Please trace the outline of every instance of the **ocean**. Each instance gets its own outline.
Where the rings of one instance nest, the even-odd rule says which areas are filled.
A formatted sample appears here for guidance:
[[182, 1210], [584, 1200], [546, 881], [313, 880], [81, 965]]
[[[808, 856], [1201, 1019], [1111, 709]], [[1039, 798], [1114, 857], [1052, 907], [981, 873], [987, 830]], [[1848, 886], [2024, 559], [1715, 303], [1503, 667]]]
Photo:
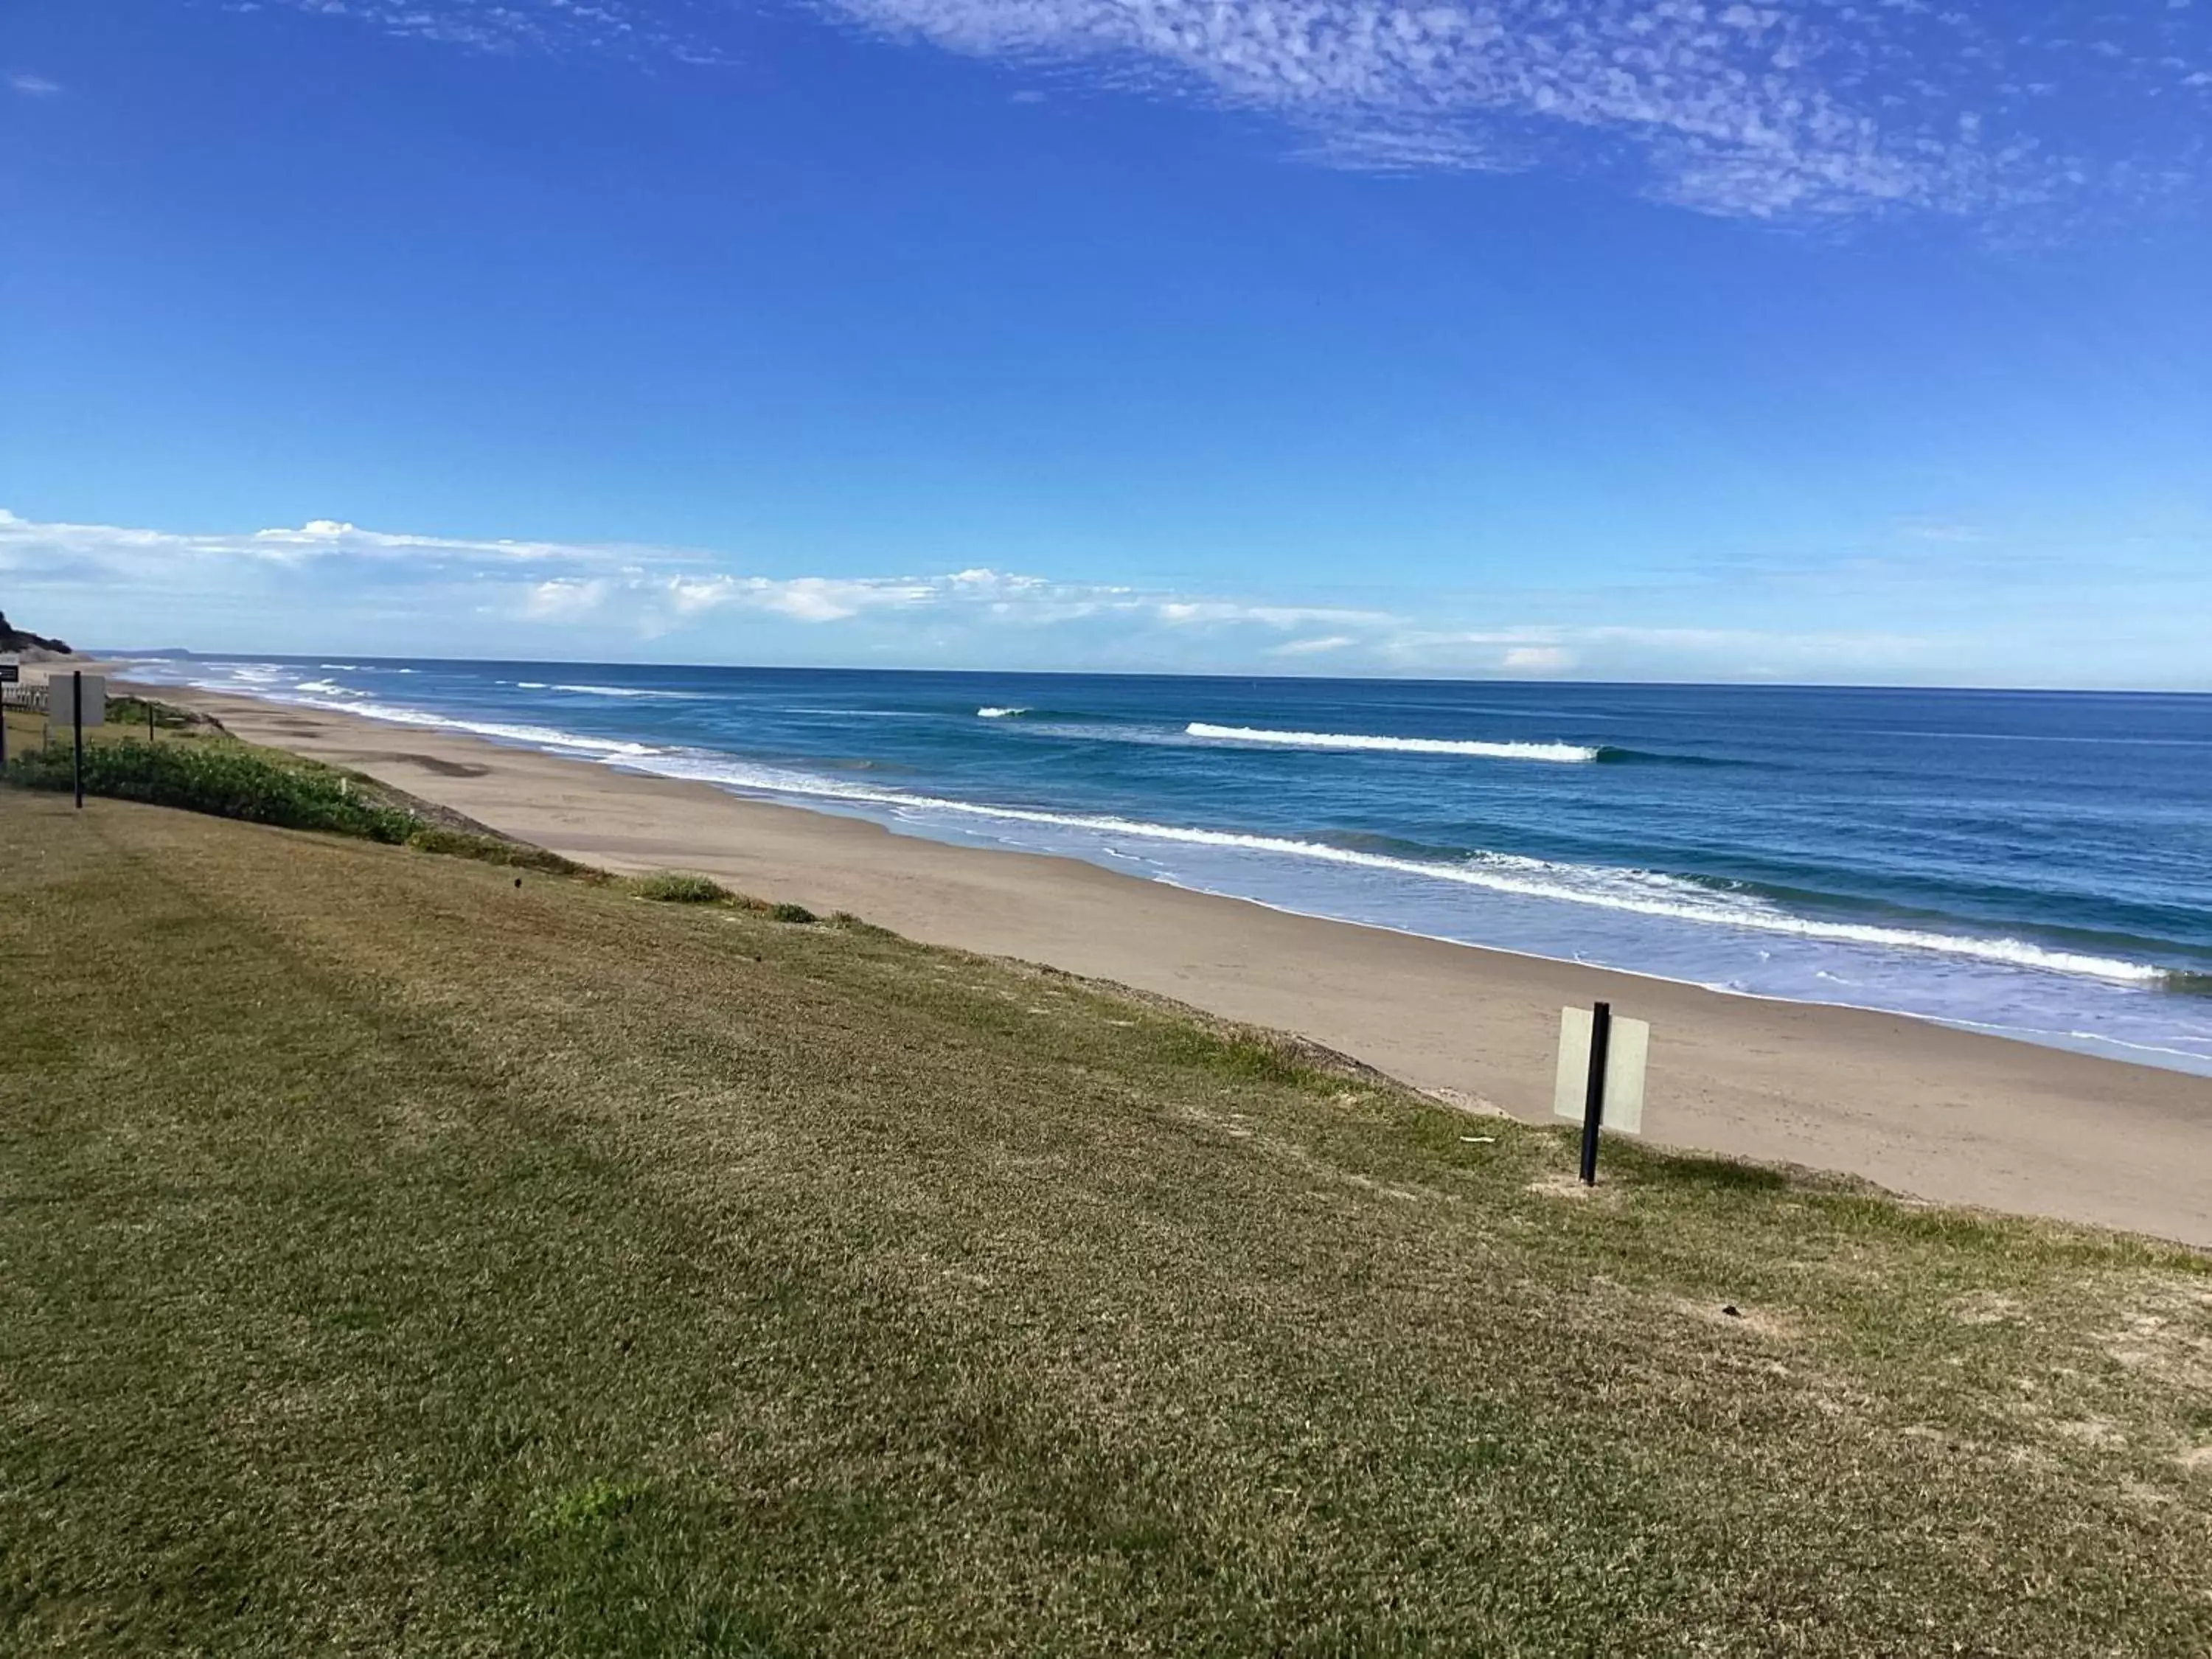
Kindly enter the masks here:
[[1697, 983], [1729, 993], [1872, 1008], [2212, 1076], [2212, 696], [825, 671], [375, 659], [209, 658], [142, 662], [130, 674], [483, 737], [879, 822], [900, 832], [956, 842], [1062, 854], [1142, 877], [1316, 915]]

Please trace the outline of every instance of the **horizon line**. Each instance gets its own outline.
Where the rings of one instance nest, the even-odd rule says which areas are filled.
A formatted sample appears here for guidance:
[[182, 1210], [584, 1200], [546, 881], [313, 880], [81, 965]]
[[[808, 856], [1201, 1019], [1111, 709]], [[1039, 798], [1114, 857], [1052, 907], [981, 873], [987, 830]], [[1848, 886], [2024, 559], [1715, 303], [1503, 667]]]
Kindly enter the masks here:
[[97, 659], [208, 660], [245, 658], [306, 660], [338, 653], [373, 662], [587, 666], [747, 672], [927, 674], [944, 676], [1024, 676], [1038, 678], [1255, 680], [1441, 685], [1501, 684], [1602, 689], [1770, 690], [1774, 690], [1960, 692], [1988, 695], [2212, 697], [2212, 687], [2035, 685], [2005, 684], [1952, 684], [1905, 681], [1807, 681], [1773, 679], [1580, 679], [1561, 676], [1394, 674], [1332, 674], [1285, 671], [988, 668], [866, 665], [675, 662], [615, 658], [401, 656], [331, 648], [321, 652], [213, 651], [170, 647], [82, 649], [76, 653]]

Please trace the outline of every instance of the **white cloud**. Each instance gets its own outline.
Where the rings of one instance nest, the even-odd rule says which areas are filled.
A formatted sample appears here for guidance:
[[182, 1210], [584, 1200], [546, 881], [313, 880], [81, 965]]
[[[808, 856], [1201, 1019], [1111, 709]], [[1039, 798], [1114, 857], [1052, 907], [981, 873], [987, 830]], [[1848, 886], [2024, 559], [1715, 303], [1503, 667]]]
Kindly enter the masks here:
[[0, 599], [18, 623], [99, 647], [174, 645], [208, 650], [356, 651], [388, 655], [555, 657], [902, 666], [1085, 668], [1165, 672], [1316, 671], [1350, 674], [1581, 676], [1588, 678], [2203, 684], [2203, 581], [2190, 575], [2114, 588], [2109, 562], [2075, 562], [2070, 576], [2030, 589], [1990, 580], [1985, 562], [2014, 556], [2010, 538], [1991, 530], [1986, 546], [1925, 542], [1908, 562], [1865, 561], [1810, 594], [1795, 580], [1736, 571], [1725, 582], [1650, 588], [1430, 594], [1385, 603], [1297, 603], [1298, 594], [1182, 592], [970, 566], [925, 574], [777, 573], [697, 550], [647, 544], [407, 534], [322, 518], [295, 526], [221, 534], [27, 520], [0, 508]]
[[1576, 659], [1572, 653], [1561, 646], [1519, 646], [1507, 649], [1499, 665], [1505, 670], [1538, 673], [1559, 673], [1573, 666]]
[[1242, 604], [1213, 600], [1161, 600], [1156, 605], [1160, 620], [1177, 627], [1255, 623], [1273, 629], [1292, 629], [1312, 624], [1359, 623], [1376, 624], [1391, 620], [1385, 612], [1334, 607], [1304, 607]]
[[[2203, 191], [2212, 27], [2193, 9], [2117, 9], [2084, 40], [2057, 0], [1936, 5], [1932, 0], [1826, 0], [1721, 4], [1713, 0], [1472, 0], [1419, 4], [1376, 0], [808, 0], [820, 13], [888, 41], [915, 42], [1126, 94], [1198, 99], [1274, 116], [1300, 135], [1294, 153], [1333, 166], [1380, 169], [1612, 167], [1632, 157], [1648, 194], [1705, 212], [1757, 217], [1847, 216], [1906, 209], [1967, 216], [2081, 200], [2144, 199]], [[285, 0], [300, 8], [484, 51], [593, 49], [704, 63], [727, 61], [712, 14], [665, 0], [453, 0], [434, 9], [412, 0]]]
[[8, 82], [12, 91], [22, 95], [41, 98], [58, 95], [64, 88], [57, 82], [40, 76], [26, 72], [15, 72], [8, 75]]
[[1974, 544], [1987, 539], [1981, 531], [1971, 525], [1929, 520], [1908, 520], [1899, 526], [1899, 535], [1911, 540], [1961, 545]]
[[1535, 624], [1506, 629], [1452, 629], [1409, 626], [1393, 629], [1370, 642], [1377, 654], [1399, 672], [1553, 675], [1574, 672], [1626, 678], [1705, 678], [1735, 680], [1834, 675], [1880, 677], [1936, 668], [1935, 649], [1944, 641], [1922, 635], [1863, 629], [1816, 630], [1608, 624]]
[[532, 620], [562, 622], [573, 621], [592, 615], [605, 604], [609, 586], [602, 579], [554, 578], [532, 584], [521, 598], [522, 613]]
[[1048, 627], [1089, 619], [1204, 633], [1282, 632], [1318, 623], [1382, 628], [1393, 621], [1386, 611], [1288, 605], [1062, 580], [979, 567], [926, 575], [775, 575], [718, 568], [714, 557], [695, 550], [633, 544], [446, 537], [373, 531], [335, 519], [233, 534], [185, 533], [100, 525], [32, 522], [0, 508], [0, 572], [90, 585], [113, 583], [143, 592], [210, 593], [259, 580], [289, 581], [296, 591], [396, 591], [450, 605], [459, 592], [469, 608], [545, 624], [604, 623], [657, 636], [720, 615], [755, 614], [818, 627], [874, 616], [928, 615], [994, 627]]

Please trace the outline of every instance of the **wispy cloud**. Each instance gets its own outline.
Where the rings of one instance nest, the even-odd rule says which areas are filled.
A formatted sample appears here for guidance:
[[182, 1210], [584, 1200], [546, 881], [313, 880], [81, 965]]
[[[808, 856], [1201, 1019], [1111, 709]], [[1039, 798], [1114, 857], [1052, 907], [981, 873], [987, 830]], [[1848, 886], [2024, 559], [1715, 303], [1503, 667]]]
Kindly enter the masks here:
[[271, 649], [269, 639], [240, 634], [240, 618], [263, 618], [295, 648], [620, 657], [641, 653], [769, 659], [1201, 670], [1310, 664], [1339, 672], [1762, 678], [1825, 672], [1850, 674], [1928, 667], [1929, 640], [1903, 635], [1448, 620], [1462, 602], [1428, 604], [1418, 617], [1387, 605], [1294, 603], [1279, 595], [1213, 593], [1059, 579], [981, 567], [924, 574], [779, 574], [692, 550], [637, 544], [456, 537], [383, 532], [332, 520], [234, 533], [183, 532], [94, 524], [32, 521], [0, 508], [0, 574], [15, 611], [94, 641]]
[[1269, 654], [1279, 657], [1307, 657], [1342, 651], [1358, 645], [1359, 641], [1355, 636], [1348, 635], [1333, 635], [1289, 641], [1272, 647]]
[[1899, 524], [1898, 533], [1907, 540], [1960, 545], [1972, 545], [1987, 540], [1985, 534], [1974, 526], [1945, 521], [1915, 520]]
[[952, 617], [979, 626], [1037, 628], [1100, 617], [1191, 635], [1249, 629], [1279, 636], [1320, 623], [1384, 628], [1395, 620], [1385, 611], [1300, 606], [1106, 584], [1067, 581], [984, 568], [914, 575], [775, 575], [727, 568], [708, 553], [657, 546], [445, 537], [380, 532], [332, 520], [234, 534], [184, 533], [111, 526], [33, 522], [0, 508], [0, 574], [71, 585], [124, 584], [138, 592], [205, 593], [228, 584], [269, 580], [382, 592], [401, 584], [423, 593], [463, 594], [473, 611], [531, 622], [572, 625], [588, 622], [654, 638], [721, 614], [752, 613], [815, 626], [891, 613]]
[[1538, 625], [1497, 630], [1404, 627], [1374, 641], [1376, 653], [1401, 672], [1492, 672], [1543, 678], [1576, 672], [1626, 678], [1705, 677], [1729, 680], [1820, 678], [1941, 678], [1943, 651], [1958, 642], [1941, 636], [1875, 629], [1778, 629], [1612, 624]]
[[[1387, 169], [1628, 168], [1644, 192], [1708, 214], [1830, 219], [1902, 210], [1976, 216], [2090, 201], [2131, 204], [2203, 197], [2209, 164], [2203, 124], [2212, 112], [2212, 6], [2141, 4], [2090, 12], [2066, 0], [1471, 0], [1418, 6], [1379, 0], [808, 0], [814, 13], [875, 36], [1048, 71], [1108, 94], [1193, 98], [1276, 117], [1299, 135], [1292, 153], [1334, 167]], [[283, 0], [283, 3], [484, 51], [593, 49], [712, 63], [726, 58], [726, 21], [692, 0]]]
[[60, 84], [39, 75], [21, 71], [9, 73], [7, 77], [8, 84], [12, 91], [19, 94], [37, 98], [52, 97], [64, 91]]

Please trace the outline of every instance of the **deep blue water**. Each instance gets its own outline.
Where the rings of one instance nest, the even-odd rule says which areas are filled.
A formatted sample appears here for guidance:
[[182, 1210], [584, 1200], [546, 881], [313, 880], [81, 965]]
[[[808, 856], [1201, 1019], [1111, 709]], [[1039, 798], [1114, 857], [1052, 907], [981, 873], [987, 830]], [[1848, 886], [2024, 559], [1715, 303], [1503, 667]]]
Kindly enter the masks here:
[[935, 838], [1064, 853], [1140, 875], [1310, 913], [1763, 994], [1887, 1009], [2212, 1075], [2212, 697], [2147, 695], [969, 674], [370, 660], [207, 659], [143, 665], [133, 673], [433, 725], [872, 818]]

